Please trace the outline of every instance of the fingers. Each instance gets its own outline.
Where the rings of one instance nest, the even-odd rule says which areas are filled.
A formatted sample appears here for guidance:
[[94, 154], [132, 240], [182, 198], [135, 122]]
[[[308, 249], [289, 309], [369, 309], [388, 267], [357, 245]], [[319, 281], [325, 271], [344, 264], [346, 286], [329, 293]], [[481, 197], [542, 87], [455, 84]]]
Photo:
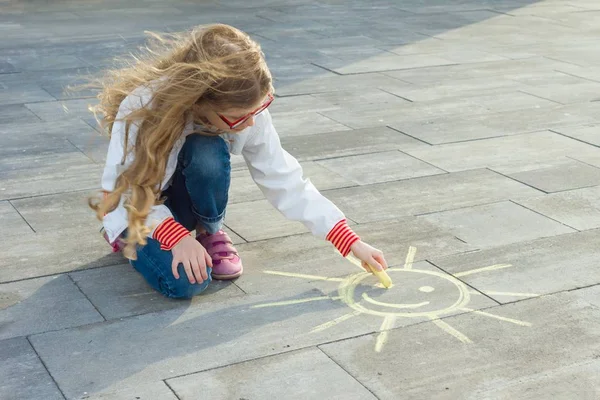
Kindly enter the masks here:
[[203, 251], [205, 262], [206, 265], [212, 268], [213, 266], [212, 258], [208, 252], [204, 249]]
[[388, 269], [388, 265], [383, 255], [383, 253], [379, 252], [375, 254], [374, 253], [373, 258], [376, 260], [382, 265], [384, 269]]
[[382, 265], [381, 265], [379, 261], [378, 261], [373, 257], [371, 257], [369, 261], [369, 264], [374, 268], [379, 271], [381, 271], [384, 269]]
[[189, 282], [193, 284], [194, 282], [195, 284], [195, 280], [191, 265], [189, 260], [183, 260], [182, 263], [184, 267], [184, 269], [187, 275]]
[[192, 267], [194, 274], [195, 277], [198, 284], [202, 283], [203, 281], [207, 279], [206, 267], [203, 259], [199, 257], [197, 257], [193, 260], [191, 260]]
[[178, 279], [180, 278], [178, 271], [178, 268], [179, 262], [174, 256], [172, 263], [172, 272], [175, 278]]
[[361, 263], [362, 268], [366, 270], [365, 271], [370, 273], [372, 272], [370, 267], [369, 264], [363, 261]]
[[201, 256], [199, 256], [197, 260], [198, 261], [199, 269], [201, 275], [202, 281], [204, 281], [208, 279], [208, 276], [206, 268], [206, 260]]

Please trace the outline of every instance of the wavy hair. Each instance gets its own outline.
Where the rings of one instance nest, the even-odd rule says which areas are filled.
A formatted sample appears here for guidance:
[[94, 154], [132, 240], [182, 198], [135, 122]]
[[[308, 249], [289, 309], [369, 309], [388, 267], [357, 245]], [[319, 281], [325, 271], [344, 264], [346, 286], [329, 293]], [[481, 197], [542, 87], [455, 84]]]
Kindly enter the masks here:
[[[99, 88], [99, 104], [92, 109], [109, 135], [116, 120], [123, 121], [125, 125], [125, 154], [133, 152], [133, 162], [118, 177], [113, 191], [105, 194], [103, 198], [91, 198], [89, 204], [100, 220], [108, 213], [114, 210], [124, 197], [124, 206], [128, 212], [128, 230], [124, 255], [130, 259], [136, 259], [136, 245], [145, 245], [151, 228], [144, 225], [153, 205], [160, 204], [161, 184], [165, 174], [167, 160], [175, 142], [180, 138], [188, 118], [203, 105], [221, 111], [233, 108], [250, 108], [260, 103], [268, 93], [273, 91], [271, 75], [265, 61], [260, 45], [243, 32], [231, 26], [219, 24], [196, 27], [188, 32], [164, 35], [149, 33], [153, 39], [143, 52], [129, 61], [127, 66], [106, 71], [104, 75], [85, 87]], [[149, 104], [117, 119], [120, 104], [135, 89], [143, 86], [152, 87], [152, 98]], [[128, 148], [130, 127], [133, 122], [139, 129], [132, 148]]]

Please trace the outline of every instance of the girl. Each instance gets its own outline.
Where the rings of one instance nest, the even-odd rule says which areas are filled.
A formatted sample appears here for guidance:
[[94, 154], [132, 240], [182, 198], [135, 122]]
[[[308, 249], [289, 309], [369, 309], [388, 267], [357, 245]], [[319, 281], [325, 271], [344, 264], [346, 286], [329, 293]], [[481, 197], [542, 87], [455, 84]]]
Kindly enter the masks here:
[[243, 155], [254, 180], [271, 204], [291, 220], [301, 221], [315, 236], [329, 240], [344, 257], [352, 251], [368, 271], [367, 263], [380, 270], [388, 268], [382, 252], [364, 243], [348, 226], [342, 212], [305, 179], [300, 164], [282, 148], [267, 109], [273, 100], [272, 78], [259, 45], [243, 32], [227, 25], [218, 24], [197, 28], [188, 33], [167, 39], [156, 37], [167, 49], [164, 53], [151, 52], [128, 68], [110, 71], [101, 82], [100, 103], [97, 107], [111, 136], [102, 182], [104, 198], [89, 201], [103, 225], [104, 235], [115, 251], [121, 250], [152, 287], [170, 298], [189, 298], [204, 291], [212, 279], [234, 279], [242, 274], [242, 262], [228, 235], [222, 230], [230, 182], [230, 153]]

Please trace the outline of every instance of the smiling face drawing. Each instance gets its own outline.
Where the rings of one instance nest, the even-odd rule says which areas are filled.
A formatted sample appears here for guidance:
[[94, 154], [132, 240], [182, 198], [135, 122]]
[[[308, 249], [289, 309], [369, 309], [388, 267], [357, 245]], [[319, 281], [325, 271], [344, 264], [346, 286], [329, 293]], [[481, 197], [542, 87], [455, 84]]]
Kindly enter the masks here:
[[344, 280], [339, 288], [339, 294], [342, 301], [355, 310], [362, 313], [386, 317], [392, 315], [399, 317], [429, 317], [449, 314], [464, 307], [470, 300], [469, 290], [464, 283], [449, 275], [434, 271], [413, 269], [400, 269], [392, 268], [387, 271], [393, 279], [398, 284], [387, 290], [383, 290], [375, 285], [365, 284], [365, 279], [372, 278], [371, 274], [365, 272], [352, 275]]
[[539, 295], [531, 293], [520, 293], [489, 291], [482, 292], [471, 289], [458, 278], [463, 276], [488, 272], [513, 267], [509, 264], [500, 264], [464, 271], [450, 275], [434, 269], [413, 269], [413, 262], [417, 250], [410, 245], [403, 268], [391, 268], [386, 270], [396, 284], [386, 290], [379, 284], [375, 284], [376, 278], [371, 274], [364, 271], [342, 278], [273, 271], [263, 271], [268, 274], [319, 281], [339, 282], [338, 297], [322, 296], [255, 305], [253, 308], [273, 307], [317, 301], [340, 301], [349, 306], [350, 312], [315, 327], [309, 332], [313, 333], [323, 331], [354, 317], [364, 314], [382, 317], [382, 323], [375, 344], [375, 352], [381, 352], [388, 339], [389, 332], [394, 329], [397, 318], [424, 318], [429, 320], [436, 326], [463, 343], [471, 343], [470, 339], [441, 318], [456, 313], [467, 312], [522, 326], [532, 326], [527, 322], [504, 317], [487, 312], [468, 308], [472, 294], [520, 297], [534, 297]]

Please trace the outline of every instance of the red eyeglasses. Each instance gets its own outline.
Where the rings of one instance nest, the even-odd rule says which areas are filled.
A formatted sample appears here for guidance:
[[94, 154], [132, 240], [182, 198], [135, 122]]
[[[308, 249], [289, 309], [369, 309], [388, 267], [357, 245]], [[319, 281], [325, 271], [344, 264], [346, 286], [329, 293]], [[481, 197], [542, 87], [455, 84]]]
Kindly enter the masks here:
[[225, 117], [219, 114], [217, 114], [223, 122], [224, 122], [228, 125], [230, 129], [234, 129], [240, 126], [244, 123], [250, 118], [259, 114], [267, 108], [272, 103], [274, 99], [273, 95], [269, 93], [265, 102], [259, 107], [255, 110], [248, 114], [232, 122]]

